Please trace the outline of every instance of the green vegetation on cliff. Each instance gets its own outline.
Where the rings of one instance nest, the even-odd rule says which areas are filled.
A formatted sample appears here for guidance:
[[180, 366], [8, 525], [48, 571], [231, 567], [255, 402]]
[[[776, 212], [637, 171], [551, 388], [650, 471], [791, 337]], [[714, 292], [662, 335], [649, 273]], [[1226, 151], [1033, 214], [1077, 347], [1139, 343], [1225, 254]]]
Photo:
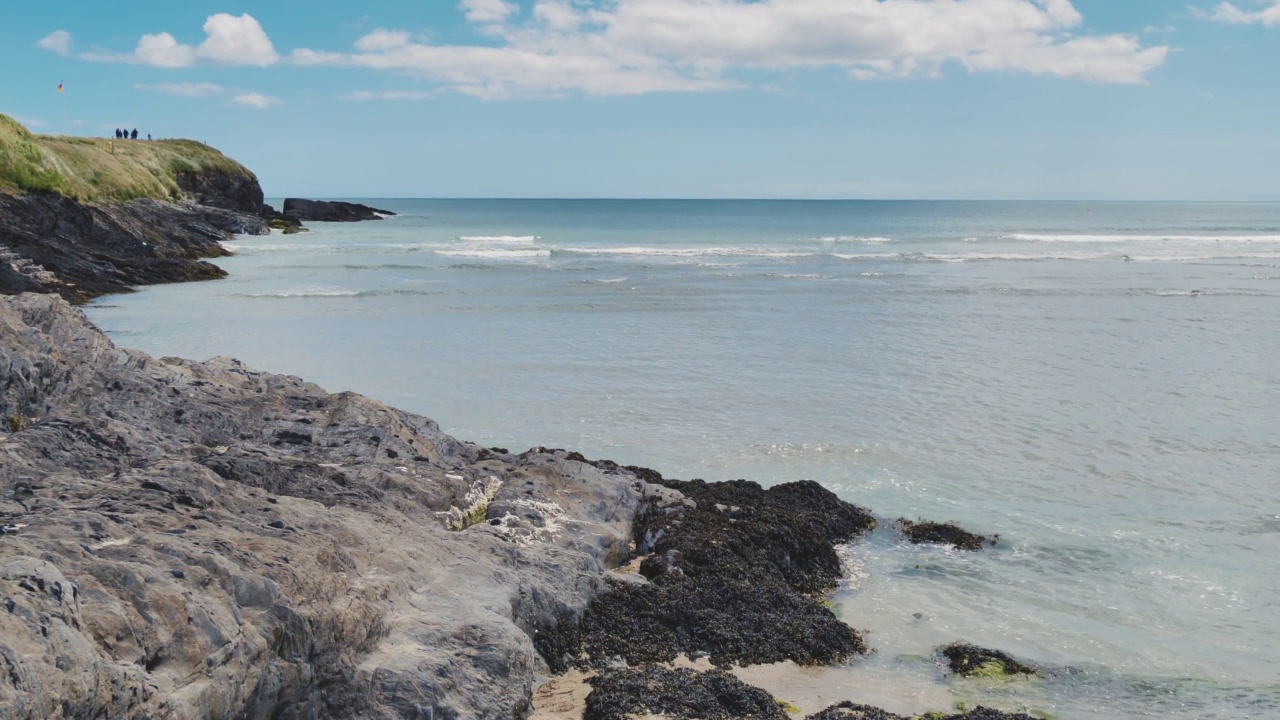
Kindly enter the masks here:
[[215, 173], [248, 179], [255, 178], [250, 170], [218, 151], [198, 142], [187, 140], [141, 141], [41, 135], [34, 134], [8, 116], [0, 114], [0, 191], [52, 191], [83, 202], [145, 198], [175, 201], [185, 196], [179, 178]]

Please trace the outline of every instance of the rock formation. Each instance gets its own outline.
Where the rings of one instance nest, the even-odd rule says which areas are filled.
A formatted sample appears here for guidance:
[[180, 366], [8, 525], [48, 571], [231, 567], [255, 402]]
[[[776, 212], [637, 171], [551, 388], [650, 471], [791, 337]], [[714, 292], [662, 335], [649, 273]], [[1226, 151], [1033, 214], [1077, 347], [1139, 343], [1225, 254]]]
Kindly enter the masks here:
[[321, 201], [293, 198], [286, 198], [283, 204], [283, 215], [301, 221], [350, 222], [376, 220], [395, 215], [393, 212], [355, 203], [332, 201]]
[[630, 524], [642, 494], [640, 480], [622, 468], [603, 471], [558, 453], [498, 454], [452, 439], [430, 421], [349, 393], [331, 395], [296, 378], [255, 372], [232, 360], [159, 360], [115, 347], [76, 310], [52, 295], [0, 297], [0, 416], [6, 419], [0, 450], [0, 714], [4, 718], [443, 718], [519, 717], [528, 707], [532, 684], [544, 666], [534, 648], [534, 633], [556, 615], [579, 612], [602, 584], [603, 569], [626, 557]]
[[203, 259], [230, 255], [219, 242], [238, 234], [266, 234], [267, 222], [256, 215], [193, 204], [178, 204], [148, 199], [89, 205], [50, 192], [19, 195], [0, 194], [0, 293], [33, 292], [55, 292], [74, 302], [83, 302], [103, 294], [128, 291], [132, 285], [222, 278], [226, 273]]

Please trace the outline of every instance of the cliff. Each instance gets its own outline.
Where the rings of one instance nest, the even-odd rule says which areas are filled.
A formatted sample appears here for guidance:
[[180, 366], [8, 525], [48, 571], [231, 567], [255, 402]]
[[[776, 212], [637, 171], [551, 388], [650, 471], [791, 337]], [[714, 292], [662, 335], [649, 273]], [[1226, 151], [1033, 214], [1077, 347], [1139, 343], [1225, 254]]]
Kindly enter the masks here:
[[56, 292], [72, 302], [84, 302], [106, 293], [127, 292], [134, 285], [220, 278], [226, 273], [204, 260], [229, 254], [219, 243], [235, 234], [264, 234], [284, 221], [263, 202], [263, 192], [254, 173], [213, 149], [192, 141], [115, 141], [114, 154], [105, 140], [34, 135], [8, 117], [0, 115], [0, 295], [24, 292]]
[[80, 202], [124, 201], [146, 199], [173, 202], [188, 200], [204, 205], [255, 214], [262, 213], [263, 194], [256, 176], [244, 166], [202, 143], [189, 140], [140, 141], [40, 135], [34, 134], [8, 116], [0, 114], [0, 190], [29, 193], [55, 193]]

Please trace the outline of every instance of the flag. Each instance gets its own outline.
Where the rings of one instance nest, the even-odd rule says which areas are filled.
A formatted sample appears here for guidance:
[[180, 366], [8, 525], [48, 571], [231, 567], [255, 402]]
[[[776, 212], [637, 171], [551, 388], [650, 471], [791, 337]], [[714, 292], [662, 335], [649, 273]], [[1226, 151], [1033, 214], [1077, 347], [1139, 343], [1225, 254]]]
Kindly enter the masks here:
[[60, 82], [57, 87], [57, 91], [60, 93], [64, 93], [64, 86], [63, 82]]

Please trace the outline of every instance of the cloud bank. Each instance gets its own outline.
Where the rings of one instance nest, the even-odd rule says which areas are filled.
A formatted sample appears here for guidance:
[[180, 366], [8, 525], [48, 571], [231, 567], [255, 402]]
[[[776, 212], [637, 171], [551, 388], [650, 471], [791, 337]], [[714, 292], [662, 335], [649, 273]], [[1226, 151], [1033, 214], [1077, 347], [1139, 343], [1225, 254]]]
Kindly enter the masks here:
[[1209, 18], [1215, 21], [1230, 24], [1257, 24], [1280, 27], [1280, 0], [1276, 1], [1272, 6], [1261, 10], [1252, 12], [1243, 10], [1229, 2], [1222, 2], [1209, 14]]
[[351, 53], [296, 49], [288, 60], [301, 65], [347, 65], [403, 73], [465, 93], [490, 98], [575, 91], [593, 95], [629, 95], [660, 91], [700, 91], [738, 86], [741, 73], [833, 69], [862, 80], [938, 76], [949, 63], [973, 72], [1019, 72], [1107, 83], [1139, 83], [1167, 57], [1168, 47], [1143, 47], [1137, 35], [1076, 35], [1084, 20], [1069, 0], [737, 0], [536, 0], [527, 14], [506, 0], [463, 0], [458, 7], [481, 34], [498, 39], [497, 45], [438, 45], [411, 41], [407, 32], [382, 29], [358, 39]]
[[[253, 16], [213, 15], [204, 25], [206, 39], [198, 45], [184, 45], [167, 32], [143, 36], [132, 54], [83, 53], [85, 59], [178, 68], [200, 63], [268, 66], [283, 61], [302, 66], [348, 66], [405, 75], [444, 90], [491, 98], [579, 93], [598, 96], [705, 91], [740, 87], [760, 75], [822, 70], [838, 72], [857, 80], [939, 77], [947, 66], [974, 72], [1022, 73], [1094, 82], [1139, 84], [1166, 61], [1168, 46], [1144, 47], [1138, 34], [1089, 34], [1081, 30], [1084, 20], [1070, 0], [534, 0], [527, 9], [507, 0], [461, 0], [456, 7], [477, 34], [475, 44], [431, 44], [402, 29], [382, 28], [358, 38], [349, 51], [297, 48], [283, 58]], [[60, 30], [40, 42], [56, 52], [68, 53], [71, 37]], [[1249, 16], [1225, 2], [1219, 12]], [[379, 93], [350, 94], [349, 99], [375, 99]]]

